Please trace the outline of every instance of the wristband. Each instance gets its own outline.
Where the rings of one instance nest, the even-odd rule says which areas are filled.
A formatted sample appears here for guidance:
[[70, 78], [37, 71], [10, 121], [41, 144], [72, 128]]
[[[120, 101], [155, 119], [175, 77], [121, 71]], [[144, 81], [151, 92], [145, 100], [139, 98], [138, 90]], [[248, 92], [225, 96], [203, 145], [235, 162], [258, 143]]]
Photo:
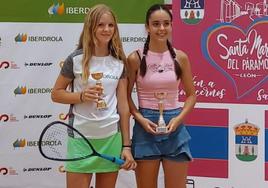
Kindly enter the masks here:
[[122, 145], [123, 148], [131, 148], [131, 145]]

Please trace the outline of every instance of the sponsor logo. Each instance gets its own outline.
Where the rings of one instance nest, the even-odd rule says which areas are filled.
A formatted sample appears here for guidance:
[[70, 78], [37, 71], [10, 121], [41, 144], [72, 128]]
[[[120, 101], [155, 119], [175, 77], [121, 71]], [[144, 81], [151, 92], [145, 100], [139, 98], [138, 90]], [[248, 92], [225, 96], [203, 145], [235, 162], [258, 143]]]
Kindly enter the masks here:
[[18, 69], [19, 68], [16, 63], [15, 63], [11, 61], [4, 61], [0, 62], [0, 69]]
[[82, 15], [87, 14], [90, 9], [91, 8], [85, 7], [66, 7], [66, 14], [77, 15]]
[[27, 34], [21, 33], [19, 33], [15, 38], [15, 42], [26, 42], [27, 40]]
[[146, 37], [121, 37], [121, 41], [124, 42], [142, 42], [142, 43], [146, 42]]
[[[28, 147], [38, 147], [39, 143], [39, 141], [26, 141], [26, 139], [18, 139], [13, 143], [13, 147], [16, 148], [22, 148], [27, 146]], [[42, 141], [41, 145], [44, 146], [57, 146], [62, 145], [61, 141], [57, 140], [53, 140], [55, 141]]]
[[14, 115], [12, 114], [0, 114], [0, 122], [14, 122], [18, 121]]
[[244, 162], [253, 161], [257, 158], [258, 150], [258, 137], [259, 129], [256, 125], [249, 123], [247, 120], [243, 123], [239, 124], [234, 127], [235, 135], [235, 151], [237, 159], [241, 160], [239, 161], [246, 161]]
[[24, 115], [24, 119], [47, 119], [52, 117], [52, 115], [48, 114], [50, 115], [42, 114], [44, 115], [39, 114], [41, 115], [36, 114], [32, 114], [34, 115]]
[[119, 80], [119, 77], [114, 75], [109, 74], [105, 74], [104, 76], [103, 74], [103, 78], [117, 80]]
[[23, 172], [46, 172], [52, 170], [52, 168], [50, 167], [36, 167], [34, 168], [23, 168]]
[[61, 36], [28, 36], [28, 34], [24, 33], [25, 34], [21, 34], [19, 33], [15, 38], [15, 42], [21, 42], [25, 43], [26, 41], [31, 42], [63, 42], [63, 40]]
[[181, 8], [180, 13], [181, 19], [185, 22], [183, 23], [192, 24], [197, 24], [203, 19], [204, 15], [204, 0], [181, 0]]
[[26, 62], [24, 63], [25, 67], [48, 67], [54, 64], [50, 62]]
[[24, 94], [22, 95], [26, 94], [27, 89], [25, 85], [24, 87], [22, 86], [20, 87], [19, 85], [14, 91], [15, 96], [18, 95]]
[[59, 4], [61, 3], [54, 4], [54, 2], [48, 9], [48, 13], [51, 15], [63, 15], [64, 13], [64, 8], [65, 10], [64, 3]]
[[14, 92], [15, 96], [18, 95], [24, 94], [23, 95], [27, 93], [30, 94], [47, 94], [51, 93], [52, 89], [53, 88], [28, 88], [28, 90], [26, 86], [18, 86], [15, 90], [14, 88]]
[[18, 174], [15, 169], [11, 168], [13, 167], [6, 168], [8, 167], [0, 167], [0, 175], [18, 175]]
[[69, 114], [60, 113], [59, 115], [59, 119], [62, 120], [66, 120], [69, 116]]
[[0, 122], [7, 122], [9, 120], [9, 116], [6, 114], [0, 114]]
[[25, 147], [26, 145], [26, 140], [24, 139], [18, 139], [13, 143], [13, 147], [16, 148], [21, 147]]
[[61, 165], [61, 167], [60, 165], [58, 169], [60, 173], [65, 173], [66, 172], [64, 166]]
[[3, 175], [7, 175], [8, 171], [8, 169], [4, 167], [0, 168], [0, 174]]
[[53, 88], [29, 88], [28, 91], [29, 94], [42, 94], [51, 93], [52, 89]]
[[89, 7], [66, 7], [64, 3], [63, 2], [59, 2], [57, 3], [53, 3], [48, 9], [48, 14], [52, 16], [55, 15], [60, 15], [60, 16], [65, 14], [70, 15], [82, 15], [87, 14], [90, 9]]
[[[62, 145], [61, 141], [57, 140], [53, 140], [55, 141], [42, 141], [41, 145], [44, 146], [57, 146]], [[28, 141], [27, 144], [27, 146], [32, 147], [37, 147], [39, 145], [39, 141]]]

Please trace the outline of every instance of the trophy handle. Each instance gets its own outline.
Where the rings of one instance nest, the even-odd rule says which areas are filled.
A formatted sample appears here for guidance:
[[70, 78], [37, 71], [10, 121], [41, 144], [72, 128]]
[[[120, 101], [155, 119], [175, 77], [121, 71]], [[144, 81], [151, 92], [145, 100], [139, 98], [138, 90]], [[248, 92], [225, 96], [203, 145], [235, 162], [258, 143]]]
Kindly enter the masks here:
[[163, 100], [159, 100], [158, 104], [159, 110], [161, 117], [163, 115], [164, 105]]

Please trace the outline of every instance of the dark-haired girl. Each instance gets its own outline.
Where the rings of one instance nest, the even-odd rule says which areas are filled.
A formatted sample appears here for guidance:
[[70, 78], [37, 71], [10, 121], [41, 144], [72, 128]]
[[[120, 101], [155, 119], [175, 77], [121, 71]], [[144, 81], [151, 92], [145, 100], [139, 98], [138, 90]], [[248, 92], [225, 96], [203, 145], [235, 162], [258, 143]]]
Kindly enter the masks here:
[[[188, 144], [190, 136], [182, 122], [194, 107], [196, 100], [195, 90], [189, 61], [187, 55], [180, 50], [174, 49], [169, 41], [172, 29], [172, 13], [163, 5], [156, 5], [150, 7], [147, 12], [146, 17], [146, 29], [148, 33], [147, 40], [144, 45], [144, 48], [135, 51], [130, 54], [128, 58], [129, 74], [128, 99], [131, 113], [136, 121], [133, 129], [132, 148], [132, 152], [135, 159], [138, 164], [135, 171], [136, 175], [137, 188], [157, 188], [157, 181], [160, 164], [162, 164], [166, 188], [186, 188], [186, 182], [188, 163], [192, 158]], [[178, 100], [178, 87], [181, 82], [186, 93], [186, 99], [182, 108], [180, 106]], [[163, 117], [166, 124], [166, 131], [158, 131], [160, 110], [164, 106]], [[138, 99], [138, 109], [135, 105], [131, 96], [132, 90], [136, 83]]]

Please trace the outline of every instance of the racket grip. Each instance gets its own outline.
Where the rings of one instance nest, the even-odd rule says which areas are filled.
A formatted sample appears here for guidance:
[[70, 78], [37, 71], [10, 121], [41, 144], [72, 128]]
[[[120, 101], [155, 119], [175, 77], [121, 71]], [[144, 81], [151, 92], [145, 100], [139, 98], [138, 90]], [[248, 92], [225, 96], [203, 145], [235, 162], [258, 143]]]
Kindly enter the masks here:
[[125, 161], [119, 158], [106, 155], [102, 154], [101, 153], [101, 157], [115, 163], [121, 166], [123, 164], [124, 164]]

